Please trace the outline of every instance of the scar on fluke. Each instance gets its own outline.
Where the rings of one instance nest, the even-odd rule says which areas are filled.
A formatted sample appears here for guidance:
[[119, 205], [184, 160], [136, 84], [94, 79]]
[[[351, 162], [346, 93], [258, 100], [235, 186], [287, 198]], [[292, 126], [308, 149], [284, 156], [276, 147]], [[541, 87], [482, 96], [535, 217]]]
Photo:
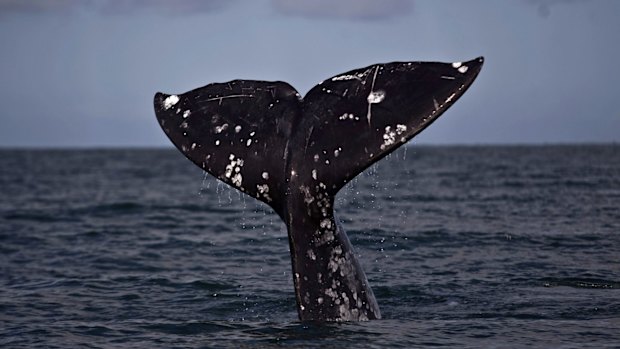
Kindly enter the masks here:
[[397, 62], [378, 64], [342, 73], [321, 82], [303, 97], [289, 84], [279, 81], [234, 80], [222, 83], [214, 83], [180, 94], [156, 94], [154, 100], [155, 112], [160, 125], [173, 144], [192, 162], [223, 182], [269, 205], [286, 224], [292, 262], [293, 282], [299, 318], [303, 321], [358, 321], [381, 318], [380, 310], [353, 248], [334, 213], [335, 196], [343, 186], [371, 165], [404, 144], [432, 123], [460, 98], [473, 82], [480, 71], [484, 59], [480, 57], [470, 61], [450, 63], [426, 62]]

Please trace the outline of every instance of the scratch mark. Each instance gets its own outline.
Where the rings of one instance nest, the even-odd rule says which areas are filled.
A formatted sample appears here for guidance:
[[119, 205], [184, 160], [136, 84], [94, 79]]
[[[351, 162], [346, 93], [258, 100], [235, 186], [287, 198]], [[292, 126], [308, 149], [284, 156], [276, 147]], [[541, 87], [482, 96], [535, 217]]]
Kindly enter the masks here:
[[272, 98], [275, 98], [276, 92], [276, 87], [274, 86], [267, 86], [268, 91], [269, 91], [272, 96]]
[[236, 98], [252, 98], [255, 96], [251, 94], [235, 94], [237, 95], [232, 95], [224, 96], [213, 98], [208, 99], [205, 101], [214, 101], [219, 100], [220, 104], [223, 99]]
[[306, 138], [306, 140], [304, 152], [305, 154], [307, 151], [307, 147], [308, 149], [310, 139], [313, 132], [314, 126], [311, 126], [309, 130], [308, 134]]
[[288, 164], [289, 148], [290, 137], [286, 142], [283, 154], [283, 158], [285, 163]]
[[[374, 91], [374, 87], [378, 71], [379, 67], [378, 64], [375, 68], [373, 79], [371, 85], [370, 93], [371, 95]], [[372, 106], [371, 108], [372, 103], [369, 101], [368, 100], [367, 117], [369, 127], [371, 124], [371, 116], [372, 118], [371, 111]]]
[[256, 89], [251, 87], [242, 87], [241, 90], [242, 93], [245, 94], [252, 94], [256, 91], [260, 91], [260, 89]]

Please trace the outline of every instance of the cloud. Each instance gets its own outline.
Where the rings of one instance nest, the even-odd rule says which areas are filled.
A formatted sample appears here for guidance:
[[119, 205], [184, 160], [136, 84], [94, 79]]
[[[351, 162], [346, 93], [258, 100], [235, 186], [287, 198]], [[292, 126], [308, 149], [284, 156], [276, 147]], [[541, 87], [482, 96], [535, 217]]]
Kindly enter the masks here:
[[563, 5], [584, 2], [588, 0], [524, 0], [529, 4], [537, 7], [538, 12], [541, 17], [548, 18], [551, 14], [551, 8], [557, 5]]
[[362, 20], [380, 20], [387, 19], [410, 13], [413, 8], [413, 0], [310, 0], [272, 0], [272, 5], [276, 11], [283, 14], [311, 18], [341, 19]]
[[0, 14], [19, 13], [66, 13], [78, 10], [83, 10], [92, 11], [104, 14], [112, 14], [117, 15], [144, 12], [158, 13], [163, 15], [170, 14], [175, 15], [211, 12], [220, 10], [234, 1], [232, 0], [138, 0], [0, 0]]

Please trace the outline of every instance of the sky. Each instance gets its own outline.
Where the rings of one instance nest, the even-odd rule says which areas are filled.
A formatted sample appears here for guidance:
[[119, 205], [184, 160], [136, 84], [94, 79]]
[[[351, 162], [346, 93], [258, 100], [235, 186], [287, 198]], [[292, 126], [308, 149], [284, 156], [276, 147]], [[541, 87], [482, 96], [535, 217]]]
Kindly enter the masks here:
[[302, 95], [320, 81], [348, 70], [391, 61], [464, 61], [483, 55], [486, 62], [479, 77], [465, 95], [433, 125], [414, 139], [416, 144], [535, 144], [620, 142], [620, 0], [607, 0], [211, 0], [0, 0], [0, 147], [153, 147], [171, 146], [156, 121], [151, 103], [155, 92], [180, 93], [211, 83], [236, 79], [283, 80], [295, 87]]

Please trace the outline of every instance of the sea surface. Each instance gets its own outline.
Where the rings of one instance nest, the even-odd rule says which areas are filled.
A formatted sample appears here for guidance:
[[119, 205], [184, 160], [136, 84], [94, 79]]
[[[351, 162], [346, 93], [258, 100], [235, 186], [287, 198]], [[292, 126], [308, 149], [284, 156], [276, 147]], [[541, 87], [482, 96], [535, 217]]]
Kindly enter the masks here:
[[316, 325], [298, 322], [285, 226], [270, 208], [215, 181], [173, 149], [55, 150], [0, 150], [0, 348], [413, 348], [417, 347], [486, 348], [620, 348], [620, 145], [506, 146], [426, 146], [412, 145], [379, 162], [344, 188], [337, 198], [337, 214], [355, 247], [381, 309], [384, 319], [370, 322]]

